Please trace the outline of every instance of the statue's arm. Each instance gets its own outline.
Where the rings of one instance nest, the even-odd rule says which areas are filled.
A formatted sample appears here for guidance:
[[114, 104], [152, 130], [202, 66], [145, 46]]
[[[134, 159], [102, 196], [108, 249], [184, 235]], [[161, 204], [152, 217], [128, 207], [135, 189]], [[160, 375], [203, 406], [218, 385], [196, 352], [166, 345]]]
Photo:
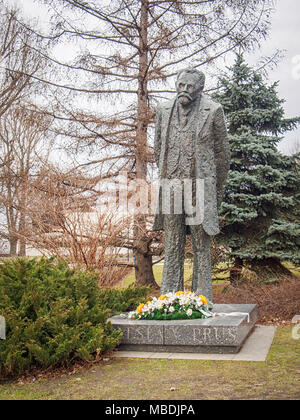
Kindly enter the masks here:
[[217, 187], [217, 202], [219, 207], [222, 201], [223, 197], [228, 173], [230, 165], [230, 150], [228, 137], [227, 130], [224, 113], [222, 106], [220, 105], [216, 110], [214, 120], [215, 142], [215, 161], [216, 165]]
[[155, 132], [154, 143], [154, 152], [155, 160], [157, 167], [159, 167], [159, 163], [161, 150], [161, 124], [162, 112], [160, 107], [158, 107], [156, 114]]

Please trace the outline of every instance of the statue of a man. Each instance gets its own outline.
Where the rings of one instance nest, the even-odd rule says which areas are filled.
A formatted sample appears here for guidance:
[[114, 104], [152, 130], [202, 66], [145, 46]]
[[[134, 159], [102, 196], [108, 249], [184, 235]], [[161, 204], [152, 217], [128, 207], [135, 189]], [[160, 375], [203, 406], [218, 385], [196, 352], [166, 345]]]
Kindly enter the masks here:
[[[156, 163], [159, 169], [160, 181], [159, 204], [153, 227], [154, 230], [165, 230], [165, 257], [162, 284], [161, 289], [162, 293], [173, 292], [184, 289], [183, 279], [184, 261], [184, 254], [186, 234], [192, 234], [194, 261], [192, 285], [192, 291], [204, 295], [212, 301], [212, 288], [210, 242], [210, 237], [219, 233], [218, 210], [223, 197], [230, 160], [230, 153], [224, 114], [222, 106], [203, 94], [205, 75], [196, 69], [183, 69], [178, 73], [176, 84], [177, 94], [174, 99], [159, 106], [157, 112], [154, 149]], [[162, 186], [165, 181], [171, 185], [175, 185], [178, 180], [183, 185], [182, 194], [183, 207], [181, 212], [175, 211], [174, 192], [171, 188], [171, 196], [173, 200], [173, 206], [167, 214], [162, 208], [162, 203], [165, 193]], [[197, 209], [198, 201], [196, 197], [196, 180], [201, 180], [203, 189], [202, 221], [187, 223], [187, 216], [191, 216], [189, 208], [191, 204]], [[192, 186], [189, 196], [187, 191], [183, 191], [184, 180], [192, 180]], [[186, 201], [190, 201], [188, 207]]]

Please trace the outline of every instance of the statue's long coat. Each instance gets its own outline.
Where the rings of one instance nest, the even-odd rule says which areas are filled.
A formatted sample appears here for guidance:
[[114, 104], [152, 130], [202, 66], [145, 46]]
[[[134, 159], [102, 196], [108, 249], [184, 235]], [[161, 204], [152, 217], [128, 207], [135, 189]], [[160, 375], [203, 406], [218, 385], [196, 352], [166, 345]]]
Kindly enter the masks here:
[[[230, 152], [226, 126], [223, 109], [221, 105], [211, 100], [208, 96], [202, 95], [198, 111], [198, 116], [195, 121], [197, 125], [196, 130], [194, 161], [195, 173], [195, 178], [204, 179], [204, 218], [202, 224], [203, 228], [208, 235], [215, 235], [219, 233], [218, 208], [222, 200], [223, 195], [230, 163]], [[176, 99], [160, 105], [157, 110], [154, 149], [156, 163], [159, 169], [160, 179], [166, 178], [166, 167], [167, 153], [172, 153], [172, 150], [168, 151], [169, 127], [173, 110], [176, 103]], [[164, 220], [164, 215], [158, 212], [155, 216], [153, 230], [163, 230]], [[162, 197], [162, 192], [160, 187], [159, 196], [158, 208], [160, 208]]]

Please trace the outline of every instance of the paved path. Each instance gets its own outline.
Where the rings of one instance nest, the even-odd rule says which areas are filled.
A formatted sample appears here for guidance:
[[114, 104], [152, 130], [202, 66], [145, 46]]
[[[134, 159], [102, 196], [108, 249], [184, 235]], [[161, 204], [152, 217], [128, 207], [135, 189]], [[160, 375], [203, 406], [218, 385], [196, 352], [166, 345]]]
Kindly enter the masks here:
[[276, 327], [272, 326], [265, 326], [257, 325], [249, 337], [248, 337], [239, 353], [235, 354], [224, 354], [178, 353], [167, 353], [147, 352], [125, 351], [115, 351], [115, 357], [133, 358], [170, 359], [200, 360], [216, 360], [249, 361], [265, 361], [274, 338]]

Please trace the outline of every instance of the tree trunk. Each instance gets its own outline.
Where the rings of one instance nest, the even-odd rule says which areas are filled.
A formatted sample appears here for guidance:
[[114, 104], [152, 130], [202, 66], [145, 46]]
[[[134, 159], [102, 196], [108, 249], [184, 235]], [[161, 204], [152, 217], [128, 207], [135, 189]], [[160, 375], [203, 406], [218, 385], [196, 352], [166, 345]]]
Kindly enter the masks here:
[[21, 239], [20, 244], [19, 256], [26, 256], [26, 243], [22, 240]]
[[[138, 87], [137, 125], [135, 159], [136, 157], [136, 178], [139, 180], [146, 180], [147, 176], [147, 134], [149, 110], [148, 105], [147, 73], [148, 69], [148, 51], [147, 42], [148, 20], [148, 0], [142, 0], [141, 5], [141, 12], [140, 25], [141, 29], [139, 47], [139, 64]], [[141, 285], [145, 285], [158, 287], [155, 281], [152, 268], [152, 257], [147, 251], [147, 228], [145, 215], [136, 215], [134, 225], [134, 236], [135, 240], [134, 244], [136, 284]]]
[[10, 245], [10, 249], [9, 254], [11, 256], [16, 256], [17, 254], [17, 249], [18, 239], [16, 238], [10, 238], [9, 243]]
[[[245, 262], [248, 267], [250, 266], [251, 271], [255, 273], [257, 277], [259, 283], [278, 281], [283, 277], [290, 276], [294, 275], [289, 270], [281, 264], [280, 260], [275, 258], [265, 258], [260, 260], [256, 259], [247, 264], [247, 262]], [[237, 257], [234, 262], [234, 267], [231, 268], [230, 273], [230, 282], [233, 286], [238, 284], [240, 281], [242, 276], [243, 260]]]
[[152, 262], [152, 256], [150, 255], [144, 255], [140, 253], [137, 253], [135, 257], [135, 269], [136, 283], [140, 286], [147, 286], [159, 289], [159, 287], [155, 280], [153, 275]]
[[282, 265], [279, 259], [273, 258], [264, 258], [266, 259], [252, 261], [251, 265], [251, 269], [258, 275], [261, 281], [280, 280], [281, 277], [288, 276], [292, 276], [292, 272]]
[[[20, 211], [21, 212], [20, 216], [19, 227], [19, 233], [21, 236], [21, 238], [24, 238], [25, 236], [25, 211], [23, 206]], [[26, 256], [26, 244], [24, 240], [24, 239], [20, 239], [20, 244], [19, 255], [22, 256]], [[25, 199], [22, 204], [22, 207], [25, 202]]]
[[230, 270], [230, 283], [233, 285], [239, 284], [238, 283], [241, 277], [242, 269], [243, 265], [243, 261], [239, 258], [235, 258], [234, 265]]

